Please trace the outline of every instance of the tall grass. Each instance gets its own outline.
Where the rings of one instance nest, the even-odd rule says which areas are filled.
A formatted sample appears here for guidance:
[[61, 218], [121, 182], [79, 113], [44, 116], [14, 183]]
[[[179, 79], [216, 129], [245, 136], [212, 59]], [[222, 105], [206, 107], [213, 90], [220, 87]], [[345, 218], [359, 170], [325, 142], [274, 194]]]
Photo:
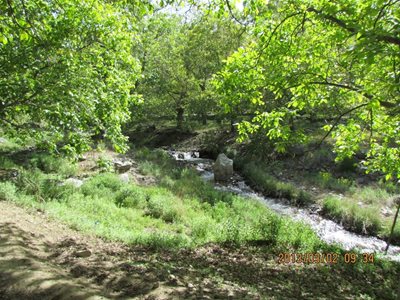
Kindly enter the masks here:
[[293, 184], [284, 182], [278, 180], [274, 177], [268, 174], [268, 171], [261, 165], [254, 162], [249, 162], [243, 161], [239, 163], [239, 168], [243, 175], [255, 189], [261, 192], [266, 196], [277, 198], [284, 198], [288, 200], [293, 204], [298, 206], [302, 206], [307, 205], [313, 202], [310, 194], [294, 186]]
[[[364, 202], [357, 200], [357, 197], [346, 197], [328, 196], [323, 201], [323, 213], [341, 223], [347, 228], [359, 233], [381, 236], [386, 239], [389, 236], [392, 218], [383, 218], [380, 211], [381, 207], [380, 203], [375, 196], [379, 194], [379, 192], [372, 193], [368, 193], [372, 189], [362, 189], [358, 197], [362, 197], [364, 195], [368, 195]], [[400, 242], [400, 224], [397, 222], [393, 236], [393, 242], [398, 243]], [[365, 205], [366, 202], [372, 203], [372, 205]]]
[[[179, 168], [164, 153], [144, 150], [136, 155], [142, 159], [142, 166], [146, 166], [148, 172], [159, 177], [159, 185], [146, 187], [122, 182], [115, 173], [101, 173], [89, 179], [79, 188], [61, 185], [62, 176], [44, 172], [53, 170], [49, 168], [30, 167], [22, 172], [22, 177], [14, 182], [0, 182], [0, 199], [11, 201], [30, 207], [40, 208], [48, 212], [48, 214], [69, 224], [73, 227], [108, 239], [157, 247], [175, 248], [180, 247], [192, 247], [210, 242], [243, 244], [255, 241], [261, 241], [276, 248], [311, 251], [325, 246], [307, 225], [291, 221], [286, 218], [278, 216], [259, 202], [216, 190], [209, 184], [203, 181], [193, 171], [183, 168]], [[29, 182], [23, 179], [29, 178]]]
[[337, 192], [342, 193], [344, 193], [348, 191], [352, 188], [354, 188], [354, 182], [350, 179], [342, 177], [338, 178], [334, 177], [331, 173], [327, 172], [320, 172], [316, 174], [308, 175], [306, 178], [308, 182], [320, 188]]

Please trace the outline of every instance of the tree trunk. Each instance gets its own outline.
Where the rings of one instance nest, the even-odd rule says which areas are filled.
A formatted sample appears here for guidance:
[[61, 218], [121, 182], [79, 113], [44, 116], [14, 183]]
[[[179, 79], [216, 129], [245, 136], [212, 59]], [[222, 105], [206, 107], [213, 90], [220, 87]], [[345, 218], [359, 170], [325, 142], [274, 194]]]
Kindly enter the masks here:
[[207, 114], [205, 113], [204, 112], [201, 116], [202, 123], [203, 125], [207, 125]]
[[235, 125], [235, 120], [233, 116], [231, 116], [230, 121], [230, 132], [233, 133], [235, 132], [235, 127], [234, 123]]
[[178, 107], [176, 111], [177, 111], [177, 115], [176, 119], [177, 123], [177, 127], [178, 129], [182, 129], [184, 118], [184, 109], [182, 107]]
[[393, 223], [392, 225], [390, 234], [388, 238], [387, 243], [385, 250], [385, 254], [387, 254], [393, 234], [394, 230], [397, 220], [399, 214], [400, 206], [400, 197], [396, 197], [398, 198], [395, 201], [396, 205], [397, 203], [397, 208], [396, 213], [394, 217]]

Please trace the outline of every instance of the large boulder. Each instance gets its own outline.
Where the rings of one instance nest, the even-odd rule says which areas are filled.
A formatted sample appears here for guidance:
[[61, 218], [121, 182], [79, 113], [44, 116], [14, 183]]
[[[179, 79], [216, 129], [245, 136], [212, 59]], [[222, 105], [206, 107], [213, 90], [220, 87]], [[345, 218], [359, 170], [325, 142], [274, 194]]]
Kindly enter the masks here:
[[217, 159], [214, 164], [213, 168], [214, 172], [214, 180], [217, 181], [228, 181], [233, 175], [233, 160], [229, 159], [224, 153], [218, 155]]

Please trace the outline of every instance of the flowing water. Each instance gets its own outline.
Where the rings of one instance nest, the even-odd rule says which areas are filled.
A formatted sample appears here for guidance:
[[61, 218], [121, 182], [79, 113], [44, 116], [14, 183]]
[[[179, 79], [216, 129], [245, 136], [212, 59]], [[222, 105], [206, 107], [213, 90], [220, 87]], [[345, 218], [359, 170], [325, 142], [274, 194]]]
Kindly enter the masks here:
[[[232, 181], [226, 184], [214, 183], [215, 188], [225, 191], [232, 192], [239, 195], [255, 199], [263, 203], [280, 215], [288, 216], [295, 220], [298, 220], [309, 224], [321, 239], [330, 244], [336, 243], [346, 250], [356, 249], [363, 253], [378, 253], [382, 254], [386, 246], [386, 242], [376, 237], [361, 235], [351, 232], [345, 229], [340, 225], [319, 215], [317, 207], [309, 208], [298, 208], [282, 202], [276, 199], [265, 197], [256, 192], [248, 186], [240, 175], [234, 174]], [[212, 168], [214, 161], [210, 159], [200, 158], [198, 152], [169, 151], [169, 154], [175, 159], [183, 162], [195, 168], [203, 179], [207, 181], [214, 182]], [[400, 261], [400, 247], [391, 245], [388, 252], [384, 257], [391, 260]]]

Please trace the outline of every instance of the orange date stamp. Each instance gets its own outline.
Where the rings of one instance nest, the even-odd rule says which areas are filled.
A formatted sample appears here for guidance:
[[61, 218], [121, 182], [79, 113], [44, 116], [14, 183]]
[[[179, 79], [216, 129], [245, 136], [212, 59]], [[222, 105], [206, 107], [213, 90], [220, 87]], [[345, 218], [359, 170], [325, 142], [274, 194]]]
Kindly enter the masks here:
[[367, 263], [374, 263], [375, 260], [374, 253], [364, 253], [360, 254], [352, 252], [347, 252], [343, 254], [333, 253], [322, 253], [316, 252], [314, 253], [279, 253], [277, 261], [281, 264], [335, 264], [339, 263], [354, 264], [358, 262]]

